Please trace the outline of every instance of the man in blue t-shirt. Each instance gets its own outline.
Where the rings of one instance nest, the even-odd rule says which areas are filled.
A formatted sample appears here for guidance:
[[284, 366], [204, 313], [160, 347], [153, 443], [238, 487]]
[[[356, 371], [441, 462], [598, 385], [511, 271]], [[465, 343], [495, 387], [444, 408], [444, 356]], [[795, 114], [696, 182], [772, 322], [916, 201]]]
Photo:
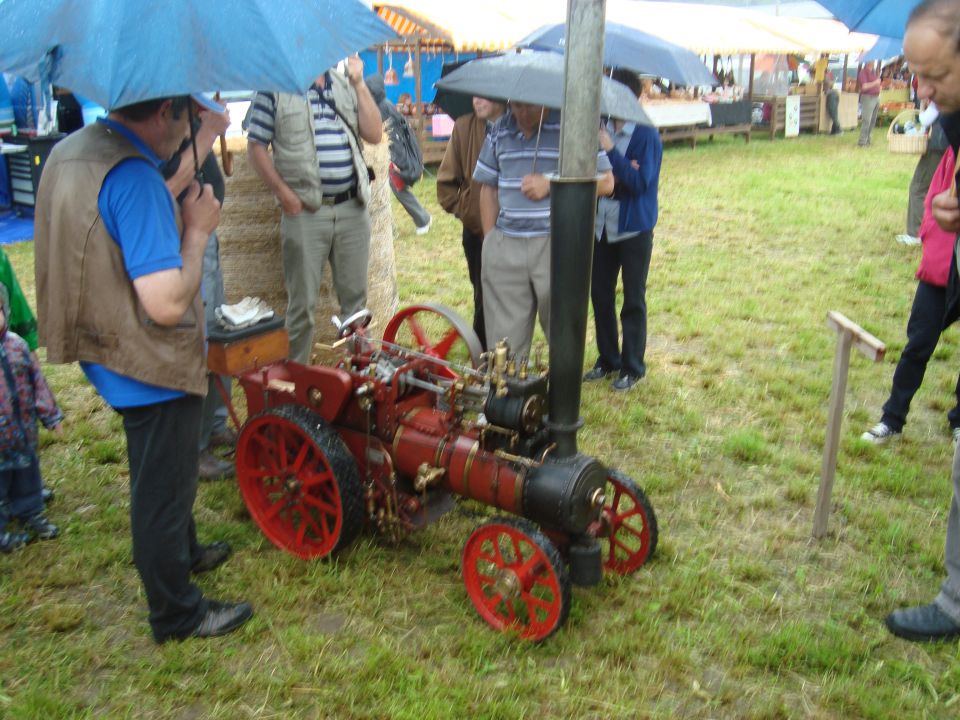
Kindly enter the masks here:
[[[210, 186], [192, 182], [181, 204], [182, 232], [175, 202], [158, 168], [162, 160], [170, 159], [189, 132], [189, 102], [214, 105], [201, 96], [150, 100], [111, 111], [107, 118], [68, 137], [55, 148], [47, 164], [37, 201], [37, 284], [40, 301], [40, 333], [52, 362], [79, 360], [84, 373], [107, 403], [121, 414], [127, 441], [131, 492], [130, 514], [134, 561], [143, 583], [150, 611], [149, 618], [155, 641], [223, 635], [249, 620], [253, 610], [247, 602], [225, 603], [205, 599], [189, 576], [217, 568], [231, 553], [227, 543], [198, 544], [192, 511], [197, 489], [198, 443], [204, 386], [202, 309], [198, 297], [206, 241], [218, 224], [220, 207]], [[69, 270], [78, 263], [85, 270], [80, 275]], [[62, 309], [75, 303], [74, 312]]]

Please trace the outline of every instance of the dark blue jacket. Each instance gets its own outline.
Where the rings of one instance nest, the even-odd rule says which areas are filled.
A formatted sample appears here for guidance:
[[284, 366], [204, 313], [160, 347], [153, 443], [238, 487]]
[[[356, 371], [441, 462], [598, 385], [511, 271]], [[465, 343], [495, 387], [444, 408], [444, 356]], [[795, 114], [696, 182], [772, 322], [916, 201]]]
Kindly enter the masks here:
[[[662, 143], [657, 129], [637, 124], [632, 134], [625, 157], [615, 148], [607, 152], [616, 183], [615, 197], [620, 203], [618, 233], [653, 231], [658, 218], [658, 187], [662, 156]], [[639, 171], [631, 166], [631, 160], [636, 160], [639, 165]]]

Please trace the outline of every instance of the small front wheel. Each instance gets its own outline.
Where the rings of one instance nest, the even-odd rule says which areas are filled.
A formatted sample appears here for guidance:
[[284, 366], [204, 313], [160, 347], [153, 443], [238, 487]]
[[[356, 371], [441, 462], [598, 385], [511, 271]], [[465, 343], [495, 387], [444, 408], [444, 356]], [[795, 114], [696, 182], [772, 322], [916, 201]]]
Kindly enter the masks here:
[[463, 551], [462, 570], [467, 593], [480, 616], [495, 629], [506, 632], [515, 631], [521, 638], [537, 642], [543, 641], [565, 623], [569, 612], [571, 600], [571, 585], [566, 568], [558, 551], [550, 540], [533, 524], [522, 519], [497, 518], [477, 528], [468, 539]]
[[632, 573], [641, 567], [654, 553], [658, 539], [657, 520], [652, 506], [643, 491], [628, 476], [610, 469], [606, 487], [606, 499], [600, 518], [592, 527], [592, 531], [601, 542], [606, 541], [603, 566], [606, 571], [624, 575]]

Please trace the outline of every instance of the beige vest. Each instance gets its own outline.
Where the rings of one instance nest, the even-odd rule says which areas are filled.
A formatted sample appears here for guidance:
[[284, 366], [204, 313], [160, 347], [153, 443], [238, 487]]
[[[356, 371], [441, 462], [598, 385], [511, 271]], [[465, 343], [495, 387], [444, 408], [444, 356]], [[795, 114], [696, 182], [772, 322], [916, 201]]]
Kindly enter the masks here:
[[[40, 342], [47, 347], [47, 360], [52, 363], [91, 362], [140, 381], [197, 395], [205, 395], [207, 383], [203, 343], [203, 309], [199, 291], [177, 327], [159, 326], [148, 317], [128, 276], [120, 248], [106, 230], [97, 205], [99, 191], [108, 172], [125, 158], [142, 156], [127, 139], [100, 122], [75, 133], [56, 145], [45, 166], [38, 192], [35, 221], [35, 264]], [[182, 225], [177, 204], [173, 202], [178, 230]]]
[[[274, 121], [273, 160], [276, 170], [309, 210], [317, 210], [321, 205], [323, 191], [316, 154], [312, 111], [306, 96], [278, 93]], [[333, 97], [337, 109], [353, 130], [346, 132], [353, 156], [353, 162], [358, 184], [358, 197], [364, 205], [368, 204], [370, 197], [369, 179], [359, 140], [359, 117], [357, 96], [347, 79], [337, 72], [331, 71], [329, 75]]]

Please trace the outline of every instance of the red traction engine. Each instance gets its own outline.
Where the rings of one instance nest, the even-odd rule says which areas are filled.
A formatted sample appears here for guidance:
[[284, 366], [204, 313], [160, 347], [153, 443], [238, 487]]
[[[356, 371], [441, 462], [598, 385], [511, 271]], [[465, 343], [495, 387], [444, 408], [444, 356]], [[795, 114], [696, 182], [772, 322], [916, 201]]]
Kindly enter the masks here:
[[[453, 506], [453, 495], [469, 498], [509, 513], [483, 523], [467, 539], [461, 559], [466, 592], [481, 617], [494, 628], [539, 642], [565, 623], [571, 603], [571, 585], [597, 585], [604, 570], [624, 575], [635, 571], [653, 554], [657, 540], [656, 516], [644, 493], [630, 478], [581, 453], [556, 458], [547, 416], [548, 374], [539, 359], [514, 358], [504, 342], [485, 354], [471, 328], [457, 314], [441, 306], [421, 305], [404, 309], [388, 322], [382, 341], [367, 336], [370, 314], [365, 310], [340, 324], [342, 359], [336, 366], [304, 365], [288, 360], [257, 360], [237, 376], [245, 392], [250, 416], [239, 433], [236, 455], [237, 480], [251, 516], [274, 545], [304, 559], [323, 558], [349, 545], [366, 526], [394, 541], [433, 521]], [[247, 356], [258, 354], [239, 342]]]

